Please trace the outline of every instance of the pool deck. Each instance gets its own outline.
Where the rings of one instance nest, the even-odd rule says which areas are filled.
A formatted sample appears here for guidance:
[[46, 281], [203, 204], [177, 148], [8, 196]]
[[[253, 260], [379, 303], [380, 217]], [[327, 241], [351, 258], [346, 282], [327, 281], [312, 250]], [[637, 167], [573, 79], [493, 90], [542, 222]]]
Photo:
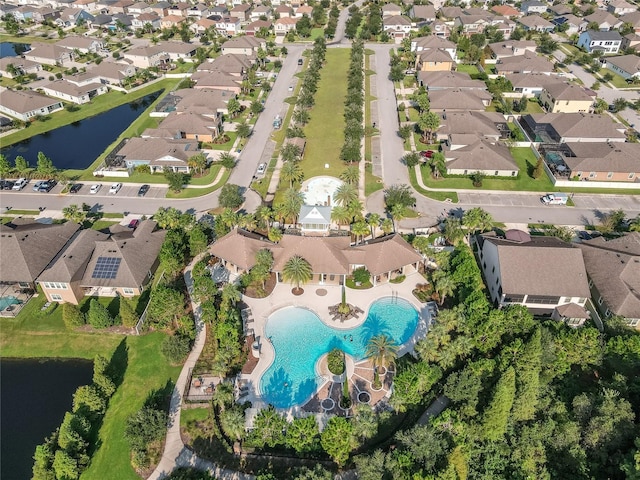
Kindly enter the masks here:
[[[409, 275], [401, 284], [388, 283], [364, 290], [357, 290], [346, 288], [346, 302], [354, 306], [360, 307], [365, 313], [345, 321], [332, 320], [328, 308], [341, 302], [342, 287], [333, 285], [305, 285], [303, 295], [295, 296], [291, 293], [292, 285], [287, 283], [279, 283], [267, 298], [257, 299], [243, 296], [243, 300], [251, 310], [252, 321], [247, 322], [246, 328], [252, 331], [260, 345], [260, 353], [258, 363], [251, 373], [240, 374], [238, 383], [242, 388], [242, 401], [251, 401], [254, 408], [260, 408], [268, 406], [259, 395], [260, 378], [273, 362], [274, 356], [273, 347], [265, 335], [265, 327], [268, 317], [277, 310], [291, 306], [306, 308], [314, 311], [325, 324], [336, 329], [350, 329], [358, 326], [365, 321], [370, 306], [373, 302], [382, 298], [396, 296], [404, 299], [411, 303], [419, 313], [419, 321], [413, 336], [399, 348], [398, 357], [412, 351], [416, 342], [426, 335], [431, 318], [428, 308], [413, 296], [412, 291], [416, 285], [425, 282], [424, 277], [417, 273]], [[331, 395], [331, 382], [327, 381], [312, 398], [317, 402]], [[303, 406], [297, 406], [286, 410], [287, 414], [293, 417], [306, 414]], [[365, 370], [370, 367], [358, 361], [358, 367]], [[327, 290], [320, 295], [315, 292], [319, 289]], [[352, 375], [350, 380], [352, 384], [357, 380]], [[389, 393], [388, 388], [384, 388], [383, 395]]]

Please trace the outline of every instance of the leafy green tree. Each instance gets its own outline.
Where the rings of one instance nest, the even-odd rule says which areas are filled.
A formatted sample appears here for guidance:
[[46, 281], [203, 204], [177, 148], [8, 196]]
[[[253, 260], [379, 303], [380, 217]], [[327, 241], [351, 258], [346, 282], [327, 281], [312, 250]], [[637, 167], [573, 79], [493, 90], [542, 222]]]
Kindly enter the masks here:
[[390, 70], [389, 79], [394, 82], [399, 82], [403, 80], [404, 78], [404, 70], [402, 65], [401, 64], [397, 64], [397, 65], [392, 66]]
[[67, 329], [73, 329], [77, 327], [81, 326], [85, 324], [85, 317], [77, 305], [74, 305], [70, 303], [64, 303], [62, 306], [62, 313], [63, 321]]
[[483, 415], [482, 430], [484, 437], [491, 441], [496, 441], [503, 437], [506, 431], [508, 422], [513, 404], [516, 390], [515, 377], [515, 371], [513, 367], [509, 367], [501, 376], [497, 383], [491, 400]]
[[353, 436], [361, 442], [373, 438], [378, 432], [379, 421], [378, 420], [378, 416], [370, 405], [366, 404], [359, 404], [354, 407], [354, 415], [352, 418]]
[[241, 110], [241, 105], [237, 98], [233, 97], [235, 98], [230, 98], [228, 102], [227, 103], [227, 111], [228, 111], [231, 118], [234, 118]]
[[42, 152], [38, 152], [37, 160], [37, 164], [36, 171], [43, 176], [48, 177], [52, 176], [56, 172], [56, 168], [53, 166], [53, 162]]
[[95, 328], [99, 329], [108, 328], [114, 324], [113, 320], [106, 308], [102, 305], [94, 297], [90, 302], [89, 312], [87, 318], [88, 323]]
[[417, 425], [406, 431], [397, 433], [395, 437], [402, 445], [406, 447], [412, 459], [421, 467], [426, 471], [433, 472], [437, 463], [439, 463], [446, 452], [448, 445], [443, 433], [435, 431], [432, 427], [423, 425]]
[[418, 127], [422, 133], [422, 137], [421, 141], [424, 143], [430, 143], [432, 138], [433, 133], [440, 127], [440, 116], [434, 112], [429, 111], [420, 114], [417, 124]]
[[197, 224], [188, 231], [189, 251], [190, 255], [194, 257], [201, 253], [206, 251], [209, 243], [209, 239], [203, 228], [201, 224]]
[[287, 427], [286, 434], [286, 444], [289, 448], [293, 448], [298, 454], [305, 454], [314, 452], [318, 450], [320, 446], [320, 435], [315, 416], [312, 415], [307, 417], [295, 418], [291, 424]]
[[185, 236], [183, 230], [180, 229], [168, 230], [160, 250], [159, 257], [163, 267], [168, 274], [175, 276], [178, 272], [184, 268], [187, 256], [187, 248]]
[[238, 409], [225, 409], [220, 414], [220, 423], [223, 431], [227, 436], [235, 441], [241, 441], [246, 436], [245, 423], [245, 417], [242, 411]]
[[189, 338], [181, 335], [168, 335], [163, 341], [161, 347], [161, 352], [166, 359], [173, 365], [179, 365], [183, 363], [190, 351], [191, 347]]
[[323, 448], [339, 466], [344, 465], [347, 461], [351, 452], [356, 445], [353, 433], [353, 426], [345, 417], [331, 417], [321, 434], [321, 444]]
[[248, 124], [243, 120], [236, 125], [236, 132], [239, 137], [243, 139], [248, 138], [251, 134], [251, 126]]
[[256, 252], [255, 261], [255, 265], [251, 270], [251, 274], [255, 281], [261, 282], [263, 290], [265, 287], [266, 280], [270, 277], [274, 259], [272, 252], [268, 249], [262, 249]]
[[265, 446], [274, 447], [285, 443], [285, 436], [284, 432], [287, 426], [286, 419], [276, 411], [274, 407], [270, 405], [267, 409], [262, 409], [256, 417], [254, 423], [254, 428], [251, 439], [253, 445], [261, 448]]
[[5, 155], [4, 154], [0, 154], [0, 178], [5, 179], [8, 175], [12, 169], [9, 161]]
[[72, 456], [63, 450], [56, 450], [53, 463], [53, 469], [57, 479], [72, 480], [77, 480], [79, 477], [81, 472], [77, 460]]
[[536, 328], [530, 339], [524, 346], [515, 361], [516, 381], [516, 391], [512, 411], [512, 418], [516, 421], [524, 421], [533, 419], [537, 411], [539, 399], [540, 381], [540, 374], [542, 366], [542, 361], [541, 332], [540, 328]]
[[129, 443], [132, 449], [141, 451], [145, 451], [150, 443], [160, 439], [165, 435], [167, 426], [167, 415], [164, 411], [156, 409], [150, 406], [143, 406], [142, 408], [128, 417], [125, 424], [124, 437]]
[[417, 201], [411, 189], [408, 185], [394, 185], [384, 190], [384, 194], [385, 204], [388, 211], [391, 211], [395, 205], [399, 205], [405, 208], [412, 206]]
[[412, 152], [405, 155], [402, 160], [408, 168], [413, 168], [420, 163], [420, 158], [419, 154], [415, 152]]
[[219, 198], [219, 202], [220, 206], [224, 208], [237, 209], [244, 202], [244, 198], [242, 194], [238, 185], [230, 184], [226, 184], [222, 187]]
[[153, 219], [157, 222], [159, 227], [167, 229], [175, 229], [180, 228], [187, 229], [191, 227], [195, 221], [194, 215], [184, 213], [173, 207], [160, 207], [157, 212], [153, 215]]
[[75, 456], [79, 456], [86, 451], [87, 443], [86, 439], [89, 434], [91, 426], [86, 417], [78, 413], [74, 413], [66, 412], [58, 433], [58, 444], [60, 448]]
[[300, 147], [293, 143], [286, 143], [282, 148], [280, 152], [282, 158], [284, 162], [297, 162], [300, 160], [302, 152]]
[[296, 31], [300, 37], [305, 38], [309, 37], [311, 34], [311, 27], [312, 29], [311, 21], [308, 15], [304, 14], [298, 21], [296, 25]]
[[184, 314], [185, 300], [183, 293], [161, 284], [158, 284], [152, 291], [147, 311], [147, 318], [150, 323], [162, 329], [170, 328], [179, 317]]
[[170, 189], [175, 192], [179, 192], [183, 189], [188, 177], [184, 173], [180, 172], [176, 172], [170, 169], [164, 169], [164, 176], [168, 184]]
[[296, 290], [300, 290], [300, 285], [306, 283], [311, 280], [313, 274], [311, 264], [302, 257], [298, 255], [294, 255], [286, 262], [283, 268], [282, 275], [283, 281], [289, 281], [295, 285]]
[[57, 431], [51, 437], [46, 438], [43, 444], [37, 446], [34, 455], [34, 464], [32, 470], [32, 480], [56, 480], [56, 476], [53, 469], [53, 465], [57, 442]]
[[228, 152], [224, 152], [218, 157], [218, 161], [223, 167], [227, 169], [231, 169], [235, 166], [236, 160], [234, 156]]
[[104, 414], [107, 407], [107, 400], [104, 396], [102, 391], [96, 385], [91, 385], [87, 386], [82, 386], [77, 389], [73, 397], [73, 409], [74, 413], [80, 410], [84, 411], [88, 411], [94, 414]]
[[21, 176], [25, 176], [27, 173], [30, 167], [28, 162], [24, 157], [19, 155], [15, 159], [15, 168], [17, 173]]

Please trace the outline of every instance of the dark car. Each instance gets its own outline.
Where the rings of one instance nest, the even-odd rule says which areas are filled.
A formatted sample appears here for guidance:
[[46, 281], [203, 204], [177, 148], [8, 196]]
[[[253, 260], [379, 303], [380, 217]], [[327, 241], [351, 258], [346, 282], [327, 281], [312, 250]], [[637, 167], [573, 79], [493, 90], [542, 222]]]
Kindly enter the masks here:
[[51, 179], [41, 183], [38, 189], [38, 192], [45, 193], [47, 193], [51, 191], [57, 183], [55, 180]]
[[0, 188], [4, 190], [12, 190], [14, 185], [14, 182], [7, 180], [0, 180]]
[[149, 190], [151, 185], [145, 184], [139, 188], [138, 195], [140, 197], [144, 197]]
[[128, 228], [133, 229], [137, 228], [138, 224], [139, 226], [140, 220], [138, 219], [133, 219], [129, 222], [128, 227]]
[[73, 194], [78, 193], [78, 192], [83, 186], [83, 184], [81, 184], [77, 183], [79, 184], [74, 184], [70, 187], [69, 192]]
[[582, 240], [590, 240], [594, 237], [588, 233], [590, 232], [584, 231], [579, 231], [578, 234], [578, 238]]
[[427, 158], [432, 158], [432, 157], [435, 152], [432, 150], [428, 150], [426, 151], [421, 151], [420, 154], [422, 157]]

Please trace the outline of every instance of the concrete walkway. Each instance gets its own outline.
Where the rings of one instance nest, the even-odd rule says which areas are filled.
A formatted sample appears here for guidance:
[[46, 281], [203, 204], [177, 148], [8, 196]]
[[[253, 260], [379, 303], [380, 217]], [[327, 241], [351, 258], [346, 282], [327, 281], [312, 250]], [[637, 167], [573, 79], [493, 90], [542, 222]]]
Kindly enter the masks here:
[[[195, 453], [185, 447], [180, 434], [180, 419], [182, 396], [189, 378], [189, 372], [194, 366], [204, 347], [206, 339], [206, 326], [202, 320], [200, 305], [191, 298], [191, 302], [195, 318], [197, 335], [194, 345], [181, 371], [172, 394], [169, 415], [168, 428], [163, 455], [158, 465], [148, 479], [153, 480], [161, 479], [167, 476], [177, 467], [190, 467], [207, 471], [219, 480], [252, 480], [254, 476], [224, 469], [209, 461], [198, 457]], [[202, 258], [204, 254], [200, 254], [185, 268], [184, 277], [189, 293], [193, 291], [193, 280], [191, 274], [194, 265]]]

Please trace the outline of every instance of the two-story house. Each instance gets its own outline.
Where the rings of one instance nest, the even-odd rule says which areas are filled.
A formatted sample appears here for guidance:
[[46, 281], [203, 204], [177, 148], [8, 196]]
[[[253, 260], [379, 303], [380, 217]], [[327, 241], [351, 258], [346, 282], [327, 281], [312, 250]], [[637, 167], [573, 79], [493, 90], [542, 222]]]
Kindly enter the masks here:
[[588, 30], [580, 34], [577, 46], [583, 48], [589, 53], [598, 50], [606, 54], [615, 54], [619, 51], [622, 41], [620, 34], [616, 31], [600, 31]]

